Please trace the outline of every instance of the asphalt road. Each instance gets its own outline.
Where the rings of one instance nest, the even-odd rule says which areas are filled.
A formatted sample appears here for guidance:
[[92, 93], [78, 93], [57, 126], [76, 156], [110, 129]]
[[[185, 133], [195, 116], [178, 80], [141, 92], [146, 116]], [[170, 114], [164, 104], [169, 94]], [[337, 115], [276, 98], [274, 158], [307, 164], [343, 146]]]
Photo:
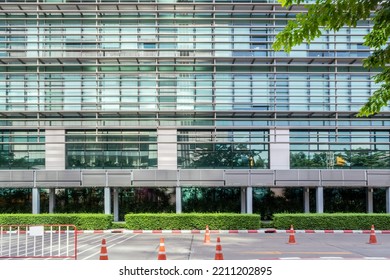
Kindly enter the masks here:
[[83, 233], [78, 236], [78, 260], [99, 260], [102, 245], [102, 239], [106, 239], [106, 246], [109, 260], [157, 260], [160, 243], [160, 238], [164, 238], [167, 260], [213, 260], [216, 252], [216, 238], [220, 237], [223, 256], [225, 260], [284, 259], [390, 259], [390, 234], [376, 234], [377, 244], [369, 244], [369, 234], [343, 233], [295, 233], [294, 237], [296, 244], [289, 244], [289, 234], [285, 233], [231, 233], [211, 234], [210, 243], [204, 244], [204, 234], [192, 234], [188, 233], [174, 234], [163, 234], [143, 233], [139, 234], [129, 233], [106, 233], [96, 234]]
[[[91, 279], [125, 279], [137, 277], [132, 274], [120, 274], [127, 269], [159, 269], [163, 271], [179, 271], [175, 276], [168, 274], [157, 276], [143, 275], [136, 279], [212, 279], [216, 277], [227, 279], [250, 279], [268, 278], [268, 276], [257, 274], [250, 275], [234, 274], [238, 268], [246, 269], [254, 268], [258, 272], [265, 268], [272, 274], [269, 279], [278, 279], [298, 278], [304, 280], [321, 278], [348, 279], [363, 279], [380, 278], [387, 273], [390, 256], [390, 234], [384, 233], [376, 234], [377, 244], [369, 244], [370, 234], [364, 233], [354, 233], [296, 232], [294, 237], [296, 244], [289, 244], [290, 234], [286, 232], [264, 233], [232, 233], [226, 232], [212, 233], [210, 244], [204, 244], [204, 233], [167, 233], [105, 232], [84, 232], [79, 234], [77, 240], [78, 261], [65, 261], [47, 263], [39, 260], [46, 260], [50, 258], [14, 258], [8, 262], [0, 262], [0, 266], [4, 275], [12, 275], [21, 279], [35, 277], [43, 280], [52, 279], [55, 274], [62, 279], [73, 277], [77, 274], [79, 278]], [[40, 240], [50, 240], [47, 236], [39, 237], [32, 243], [21, 242], [28, 239], [25, 234], [20, 236], [21, 252], [34, 252], [34, 243], [38, 255], [41, 248], [47, 249]], [[53, 237], [53, 255], [59, 255], [59, 246], [63, 255], [68, 241], [62, 236]], [[0, 251], [6, 252], [13, 247], [15, 239], [4, 239], [7, 235], [3, 232], [3, 239], [0, 243]], [[99, 262], [103, 238], [106, 242], [108, 260], [116, 260], [120, 262]], [[164, 238], [167, 262], [157, 261], [161, 238]], [[213, 261], [217, 250], [216, 240], [220, 237], [220, 244], [225, 262]], [[69, 242], [69, 254], [74, 253], [72, 242]], [[182, 274], [185, 270], [193, 273], [198, 272], [202, 274]], [[29, 262], [17, 262], [13, 260], [37, 260]], [[189, 263], [185, 260], [196, 260]], [[8, 257], [0, 260], [9, 260]]]

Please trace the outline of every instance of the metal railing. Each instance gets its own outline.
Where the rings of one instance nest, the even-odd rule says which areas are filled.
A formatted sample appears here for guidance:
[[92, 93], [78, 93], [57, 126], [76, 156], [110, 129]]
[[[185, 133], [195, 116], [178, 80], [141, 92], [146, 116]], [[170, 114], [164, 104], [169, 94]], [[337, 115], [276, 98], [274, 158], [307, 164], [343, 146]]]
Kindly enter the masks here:
[[77, 259], [77, 228], [73, 225], [64, 225], [54, 224], [52, 225], [0, 225], [0, 258], [14, 259], [15, 258], [34, 258], [57, 259]]

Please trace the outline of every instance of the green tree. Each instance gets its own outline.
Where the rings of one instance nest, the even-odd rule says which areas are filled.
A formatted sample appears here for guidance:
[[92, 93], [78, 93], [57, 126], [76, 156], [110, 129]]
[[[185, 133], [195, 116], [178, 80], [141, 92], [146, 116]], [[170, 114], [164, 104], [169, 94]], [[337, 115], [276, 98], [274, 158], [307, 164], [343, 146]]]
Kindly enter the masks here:
[[291, 168], [326, 168], [327, 166], [327, 155], [325, 152], [317, 153], [315, 153], [310, 159], [305, 153], [301, 152], [297, 152], [295, 153], [291, 153], [290, 158], [290, 162]]
[[328, 213], [332, 213], [343, 212], [347, 213], [350, 212], [355, 212], [359, 213], [366, 212], [366, 192], [367, 192], [366, 188], [324, 188], [324, 200], [329, 203], [325, 203], [324, 207], [324, 211]]
[[218, 168], [222, 168], [226, 167], [233, 168], [251, 168], [250, 163], [250, 158], [253, 157], [253, 164], [252, 168], [266, 168], [267, 164], [265, 160], [261, 158], [261, 157], [257, 151], [253, 151], [249, 149], [248, 145], [244, 144], [238, 144], [233, 150], [233, 145], [229, 144], [216, 144], [214, 145], [210, 144], [207, 148], [199, 149], [194, 152], [194, 156], [190, 165], [190, 167], [197, 168], [211, 167]]
[[[283, 49], [288, 52], [295, 46], [305, 42], [309, 43], [313, 40], [321, 35], [323, 30], [337, 31], [344, 26], [355, 27], [359, 20], [372, 20], [373, 26], [371, 30], [364, 38], [364, 44], [373, 50], [372, 54], [364, 60], [363, 66], [369, 69], [378, 68], [382, 71], [374, 77], [374, 81], [380, 85], [380, 88], [374, 92], [365, 105], [360, 108], [358, 116], [369, 116], [379, 112], [383, 106], [387, 106], [390, 99], [390, 67], [388, 66], [390, 61], [390, 45], [387, 43], [390, 35], [390, 0], [317, 0], [311, 5], [307, 5], [307, 13], [301, 13], [297, 15], [296, 20], [289, 21], [286, 27], [281, 32], [277, 34], [273, 47], [276, 51]], [[303, 0], [278, 0], [285, 8], [295, 4], [300, 4], [307, 1]]]
[[202, 187], [191, 187], [189, 188], [183, 188], [182, 192], [183, 198], [183, 212], [231, 212], [240, 213], [240, 196], [241, 188], [212, 187], [208, 188]]

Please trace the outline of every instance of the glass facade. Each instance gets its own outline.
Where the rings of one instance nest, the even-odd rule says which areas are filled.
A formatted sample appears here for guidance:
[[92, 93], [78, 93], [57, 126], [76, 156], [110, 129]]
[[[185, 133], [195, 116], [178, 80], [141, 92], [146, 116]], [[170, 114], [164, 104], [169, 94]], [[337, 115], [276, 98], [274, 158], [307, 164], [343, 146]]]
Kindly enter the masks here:
[[45, 167], [45, 149], [44, 145], [45, 141], [45, 136], [44, 131], [20, 131], [0, 130], [0, 169], [41, 169]]
[[[59, 129], [64, 136], [65, 168], [70, 169], [96, 168], [145, 169], [159, 168], [159, 130], [167, 128], [175, 130], [177, 156], [175, 164], [177, 168], [272, 168], [271, 129], [280, 128], [289, 131], [290, 168], [334, 168], [329, 159], [336, 156], [342, 156], [351, 161], [350, 168], [387, 168], [389, 164], [389, 106], [382, 113], [368, 119], [355, 118], [355, 113], [378, 87], [371, 78], [378, 72], [362, 68], [362, 60], [371, 53], [362, 43], [372, 23], [361, 20], [356, 28], [341, 28], [337, 33], [327, 32], [310, 44], [302, 44], [288, 53], [273, 51], [271, 47], [276, 34], [292, 19], [306, 8], [298, 5], [286, 10], [273, 0], [238, 1], [234, 0], [158, 0], [154, 1], [130, 0], [115, 1], [91, 0], [2, 0], [0, 14], [0, 124], [2, 168], [44, 167], [45, 151], [51, 144], [45, 145], [44, 130]], [[23, 141], [18, 138], [19, 133], [24, 135]]]
[[182, 168], [242, 168], [246, 169], [251, 168], [269, 168], [268, 162], [269, 160], [268, 151], [268, 133], [265, 131], [260, 131], [252, 130], [248, 131], [240, 130], [232, 130], [228, 131], [180, 131], [178, 134], [178, 166]]
[[[363, 169], [372, 168], [381, 169], [390, 167], [390, 162], [389, 131], [361, 130], [307, 130], [305, 131], [293, 130], [290, 135], [291, 145], [291, 151], [290, 164], [291, 168], [359, 168]], [[340, 157], [347, 162], [339, 167], [335, 158]]]
[[157, 164], [157, 139], [155, 131], [119, 131], [104, 131], [68, 131], [66, 137], [66, 147], [67, 163], [66, 167], [70, 169], [91, 168], [116, 168], [120, 169], [127, 168], [135, 169], [148, 168], [155, 168]]

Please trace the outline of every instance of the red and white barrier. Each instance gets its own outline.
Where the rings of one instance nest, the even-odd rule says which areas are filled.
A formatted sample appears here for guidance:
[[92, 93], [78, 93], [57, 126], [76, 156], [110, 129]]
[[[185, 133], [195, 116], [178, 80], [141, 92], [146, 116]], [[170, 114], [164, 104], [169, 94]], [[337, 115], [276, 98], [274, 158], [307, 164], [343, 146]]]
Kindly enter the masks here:
[[69, 259], [77, 259], [77, 228], [73, 225], [60, 225], [0, 225], [0, 258], [5, 258], [9, 259], [16, 258], [28, 258]]

